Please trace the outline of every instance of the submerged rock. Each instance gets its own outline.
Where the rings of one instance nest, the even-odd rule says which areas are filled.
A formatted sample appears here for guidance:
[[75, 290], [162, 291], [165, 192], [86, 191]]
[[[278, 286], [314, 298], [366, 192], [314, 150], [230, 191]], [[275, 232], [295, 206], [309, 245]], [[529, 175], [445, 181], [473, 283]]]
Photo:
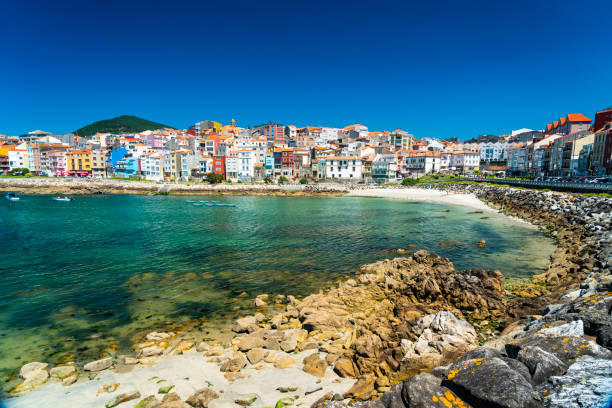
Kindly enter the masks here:
[[108, 357], [106, 358], [87, 363], [84, 367], [83, 369], [86, 371], [101, 371], [107, 369], [111, 367], [113, 362], [113, 358], [112, 357]]

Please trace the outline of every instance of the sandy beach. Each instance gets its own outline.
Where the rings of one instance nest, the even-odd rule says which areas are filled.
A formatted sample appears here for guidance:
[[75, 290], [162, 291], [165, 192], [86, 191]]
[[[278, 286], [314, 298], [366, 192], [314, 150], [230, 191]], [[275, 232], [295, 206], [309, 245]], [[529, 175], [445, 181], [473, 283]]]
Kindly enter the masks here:
[[375, 188], [373, 189], [358, 189], [350, 191], [346, 196], [367, 197], [374, 197], [414, 201], [428, 202], [451, 205], [456, 205], [468, 207], [483, 211], [494, 212], [498, 212], [490, 207], [472, 194], [460, 194], [442, 191], [434, 189], [412, 188]]
[[[338, 377], [329, 366], [323, 379], [302, 371], [302, 359], [317, 351], [310, 350], [289, 354], [298, 364], [283, 368], [276, 368], [273, 364], [262, 361], [256, 366], [250, 366], [241, 371], [242, 377], [231, 382], [219, 369], [218, 357], [205, 357], [194, 348], [181, 355], [169, 355], [156, 358], [148, 365], [121, 366], [113, 370], [106, 370], [99, 373], [84, 373], [76, 384], [66, 388], [60, 381], [55, 380], [17, 398], [12, 398], [4, 401], [7, 408], [76, 407], [102, 407], [119, 394], [139, 391], [142, 397], [121, 404], [121, 407], [133, 407], [141, 400], [149, 395], [155, 395], [160, 401], [164, 395], [157, 392], [160, 388], [175, 385], [170, 392], [175, 392], [184, 400], [198, 390], [208, 386], [221, 396], [209, 404], [209, 408], [236, 407], [235, 400], [256, 394], [257, 398], [249, 407], [258, 408], [275, 405], [280, 398], [299, 396], [296, 403], [301, 402], [305, 408], [309, 406], [327, 392], [344, 393], [354, 384], [355, 379]], [[111, 392], [100, 392], [104, 386], [118, 384], [117, 388]], [[225, 350], [224, 355], [230, 358], [234, 350], [230, 348]], [[278, 390], [281, 386], [295, 391]], [[288, 356], [288, 354], [278, 351], [278, 356]]]

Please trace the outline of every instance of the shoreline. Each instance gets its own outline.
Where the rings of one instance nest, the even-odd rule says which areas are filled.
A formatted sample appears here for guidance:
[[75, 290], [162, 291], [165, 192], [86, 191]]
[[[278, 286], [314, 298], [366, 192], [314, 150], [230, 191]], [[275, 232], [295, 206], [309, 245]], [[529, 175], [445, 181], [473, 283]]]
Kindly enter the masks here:
[[[500, 204], [500, 212], [486, 205], [481, 199], [486, 197], [486, 192], [479, 198], [476, 193], [468, 193], [468, 195], [463, 195], [461, 191], [456, 191], [447, 196], [445, 192], [432, 192], [438, 190], [404, 189], [373, 189], [371, 190], [366, 190], [351, 192], [347, 196], [378, 197], [419, 201], [438, 200], [438, 203], [473, 206], [476, 201], [480, 203], [479, 207], [484, 206], [490, 211], [496, 212], [510, 216], [519, 218], [523, 222], [535, 225], [542, 225], [551, 224], [557, 227], [554, 234], [558, 240], [558, 248], [553, 256], [547, 272], [543, 273], [540, 277], [544, 282], [548, 282], [546, 289], [549, 293], [543, 292], [538, 292], [539, 288], [533, 284], [519, 285], [525, 287], [518, 289], [523, 291], [520, 301], [516, 301], [509, 303], [509, 313], [506, 317], [505, 330], [512, 326], [512, 321], [517, 321], [518, 315], [513, 319], [511, 315], [513, 308], [517, 311], [536, 310], [549, 302], [550, 304], [554, 300], [559, 300], [564, 295], [575, 290], [583, 280], [589, 277], [583, 273], [571, 273], [571, 264], [564, 261], [569, 248], [573, 248], [572, 238], [563, 232], [569, 228], [567, 224], [562, 224], [558, 223], [558, 217], [543, 217], [539, 215], [534, 211], [532, 217], [526, 216], [526, 211], [533, 211], [529, 208], [523, 208], [523, 213], [517, 210], [521, 208], [513, 208], [507, 205], [509, 202], [493, 203], [494, 204]], [[127, 378], [124, 373], [118, 372], [111, 375], [109, 369], [103, 372], [105, 376], [100, 378], [100, 384], [96, 381], [80, 382], [75, 385], [68, 388], [62, 388], [58, 382], [46, 385], [28, 393], [18, 398], [12, 398], [6, 401], [9, 407], [37, 406], [33, 403], [30, 405], [18, 403], [21, 402], [26, 403], [26, 400], [34, 401], [38, 398], [45, 398], [46, 392], [61, 394], [67, 390], [71, 390], [75, 387], [85, 384], [82, 389], [78, 388], [80, 395], [92, 392], [94, 388], [99, 387], [103, 381], [114, 381], [119, 378], [123, 379]], [[312, 394], [309, 398], [302, 397], [309, 405], [324, 393], [333, 388], [334, 381], [340, 379], [332, 370], [327, 369], [325, 380], [329, 379], [330, 383], [325, 382], [326, 386], [323, 390]], [[268, 367], [268, 371], [264, 370], [248, 371], [253, 369], [247, 367], [244, 371], [256, 378], [263, 372], [276, 373], [271, 377], [267, 377], [269, 382], [272, 378], [276, 381], [280, 381], [284, 376], [290, 375], [286, 368], [282, 369]], [[148, 370], [152, 373], [156, 373], [156, 370], [164, 369], [166, 360], [171, 361], [178, 361], [179, 358], [172, 355], [165, 355], [160, 357], [156, 365], [152, 367], [148, 366], [138, 367], [133, 370]], [[177, 384], [176, 390], [182, 398], [186, 398], [194, 389], [183, 384], [179, 387]], [[335, 388], [334, 393], [342, 393], [347, 392], [348, 388], [353, 384], [354, 380], [342, 382], [342, 387]], [[195, 352], [194, 354], [190, 348], [181, 358], [194, 359], [202, 360]], [[557, 269], [560, 267], [567, 268], [566, 275], [559, 278]], [[111, 396], [107, 394], [101, 394], [104, 398], [101, 399], [96, 396], [96, 401], [100, 399], [100, 406], [104, 406], [102, 400], [105, 401]], [[547, 195], [550, 197], [558, 197], [567, 198], [568, 194], [562, 194], [556, 193]], [[232, 391], [230, 383], [224, 383], [223, 387], [228, 387], [230, 395], [239, 394]], [[151, 387], [146, 385], [146, 383], [141, 383], [142, 389], [149, 393]], [[260, 400], [265, 402], [267, 405], [274, 404], [274, 401], [269, 401], [261, 395]], [[296, 372], [291, 372], [291, 375], [297, 375], [297, 372], [302, 373], [304, 372], [297, 367], [292, 367]], [[270, 400], [274, 399], [278, 400], [279, 395], [270, 392]], [[576, 297], [585, 296], [590, 293], [585, 289]], [[339, 290], [346, 286], [347, 282], [353, 279], [349, 279], [339, 285]], [[384, 385], [377, 388], [383, 391], [392, 392]], [[361, 280], [364, 271], [362, 270], [354, 278]], [[235, 385], [238, 385], [244, 389], [247, 389], [245, 383], [236, 382]], [[548, 276], [552, 269], [555, 273], [556, 280]], [[609, 276], [609, 269], [603, 269], [603, 276]], [[489, 189], [481, 189], [491, 191], [503, 189], [498, 187]], [[448, 202], [447, 199], [459, 200], [463, 204], [459, 204], [455, 201]], [[299, 327], [306, 323], [300, 316], [301, 323]], [[221, 375], [218, 371], [218, 365], [212, 363], [217, 370], [217, 374]], [[230, 353], [225, 357], [229, 358], [233, 355], [230, 348]], [[128, 403], [120, 406], [132, 406], [135, 404]], [[469, 188], [459, 186], [458, 189], [465, 189], [469, 190]], [[559, 216], [563, 217], [563, 211], [559, 211]], [[330, 289], [326, 288], [320, 293], [324, 293]], [[176, 382], [181, 381], [175, 374]], [[218, 408], [213, 403], [210, 408]], [[537, 283], [537, 277], [531, 281]], [[504, 331], [500, 331], [496, 334], [504, 334]], [[180, 368], [180, 365], [174, 368], [175, 371]], [[212, 375], [208, 370], [205, 375]], [[305, 354], [312, 354], [307, 352], [301, 351]], [[325, 358], [325, 354], [318, 353]], [[122, 388], [122, 392], [129, 391]], [[136, 383], [132, 386], [138, 388]], [[301, 361], [301, 355], [297, 362]], [[78, 389], [74, 388], [74, 394]], [[143, 394], [142, 397], [144, 397], [149, 394]], [[134, 403], [139, 402], [137, 398]], [[488, 203], [494, 200], [487, 200]], [[528, 303], [520, 305], [518, 303]], [[168, 363], [170, 367], [173, 363]], [[306, 389], [301, 389], [302, 393]], [[246, 384], [251, 383], [247, 380]], [[368, 265], [364, 267], [369, 267], [372, 265]], [[566, 301], [571, 299], [567, 297]], [[254, 407], [259, 405], [255, 403]], [[258, 392], [262, 392], [260, 388]]]

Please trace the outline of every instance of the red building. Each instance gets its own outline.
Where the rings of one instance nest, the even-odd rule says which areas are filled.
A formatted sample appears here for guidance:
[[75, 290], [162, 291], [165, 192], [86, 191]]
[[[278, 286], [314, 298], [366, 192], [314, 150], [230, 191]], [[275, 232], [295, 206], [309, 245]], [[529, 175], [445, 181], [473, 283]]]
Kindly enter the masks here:
[[593, 127], [593, 132], [596, 132], [603, 128], [608, 122], [612, 122], [612, 107], [611, 107], [607, 109], [596, 113], [594, 122]]
[[222, 175], [223, 179], [225, 179], [226, 171], [225, 156], [219, 155], [215, 155], [217, 156], [213, 156], [213, 173]]
[[280, 141], [285, 140], [285, 126], [274, 123], [270, 123], [262, 126], [262, 135], [269, 141]]

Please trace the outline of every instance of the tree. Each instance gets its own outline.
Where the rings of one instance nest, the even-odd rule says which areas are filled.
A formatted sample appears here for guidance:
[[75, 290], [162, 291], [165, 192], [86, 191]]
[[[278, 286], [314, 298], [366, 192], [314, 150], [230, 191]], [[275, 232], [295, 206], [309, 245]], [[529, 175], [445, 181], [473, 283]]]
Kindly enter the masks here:
[[308, 184], [308, 180], [305, 178], [301, 178], [299, 181], [300, 184]]
[[269, 177], [265, 177], [264, 179], [264, 183], [267, 184], [271, 184], [272, 182], [271, 178]]
[[405, 178], [404, 180], [403, 178], [402, 185], [405, 186], [410, 186], [415, 185], [418, 183], [418, 179], [410, 178]]
[[288, 182], [288, 179], [284, 176], [280, 176], [278, 179], [278, 184], [281, 185], [279, 184], [284, 184]]
[[208, 173], [206, 177], [206, 181], [211, 184], [215, 184], [220, 183], [223, 181], [223, 176], [220, 174], [214, 173], [210, 172], [212, 173]]

